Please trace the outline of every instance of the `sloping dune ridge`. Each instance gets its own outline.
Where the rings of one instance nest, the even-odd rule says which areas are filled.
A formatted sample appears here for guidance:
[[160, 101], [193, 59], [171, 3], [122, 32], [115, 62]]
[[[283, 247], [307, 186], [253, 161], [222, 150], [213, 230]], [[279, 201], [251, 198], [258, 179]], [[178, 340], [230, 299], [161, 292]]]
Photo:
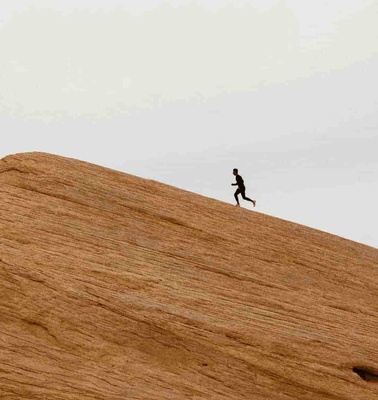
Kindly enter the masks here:
[[0, 161], [0, 399], [25, 399], [184, 400], [294, 400], [378, 400], [378, 250], [325, 233], [249, 210], [165, 185], [76, 160], [42, 153], [27, 153], [8, 156]]

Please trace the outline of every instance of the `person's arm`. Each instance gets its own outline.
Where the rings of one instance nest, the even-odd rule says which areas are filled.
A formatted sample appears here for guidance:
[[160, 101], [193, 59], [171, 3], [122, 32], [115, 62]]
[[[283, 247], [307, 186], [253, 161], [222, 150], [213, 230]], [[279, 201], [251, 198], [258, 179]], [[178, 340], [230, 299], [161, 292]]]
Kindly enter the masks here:
[[230, 184], [233, 186], [237, 186], [239, 184], [235, 183]]

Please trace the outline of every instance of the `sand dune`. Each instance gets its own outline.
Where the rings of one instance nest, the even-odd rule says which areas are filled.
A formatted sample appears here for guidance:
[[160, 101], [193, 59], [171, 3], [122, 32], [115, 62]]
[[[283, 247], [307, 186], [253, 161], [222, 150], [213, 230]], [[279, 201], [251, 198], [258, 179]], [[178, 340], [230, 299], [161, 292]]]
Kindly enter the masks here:
[[11, 155], [0, 161], [0, 399], [59, 399], [153, 400], [157, 399], [230, 400], [319, 400], [324, 399], [377, 400], [378, 393], [378, 250], [325, 233], [158, 183], [75, 160], [41, 153]]

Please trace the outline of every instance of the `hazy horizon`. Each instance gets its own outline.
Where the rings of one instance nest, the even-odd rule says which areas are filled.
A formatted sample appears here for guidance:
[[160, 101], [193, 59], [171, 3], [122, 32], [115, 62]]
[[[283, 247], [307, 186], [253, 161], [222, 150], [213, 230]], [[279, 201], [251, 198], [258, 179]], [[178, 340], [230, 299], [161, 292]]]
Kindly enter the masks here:
[[[378, 3], [370, 0], [349, 0], [332, 2], [288, 0], [151, 1], [73, 1], [15, 0], [0, 7], [0, 129], [4, 136], [0, 157], [19, 152], [42, 151], [83, 160], [172, 185], [233, 204], [232, 168], [238, 168], [247, 185], [247, 195], [257, 200], [257, 211], [302, 224], [378, 248], [378, 230], [375, 206], [378, 199], [378, 161], [376, 155], [378, 144], [378, 83], [376, 77], [378, 66]], [[252, 209], [249, 203], [241, 202], [242, 207]]]

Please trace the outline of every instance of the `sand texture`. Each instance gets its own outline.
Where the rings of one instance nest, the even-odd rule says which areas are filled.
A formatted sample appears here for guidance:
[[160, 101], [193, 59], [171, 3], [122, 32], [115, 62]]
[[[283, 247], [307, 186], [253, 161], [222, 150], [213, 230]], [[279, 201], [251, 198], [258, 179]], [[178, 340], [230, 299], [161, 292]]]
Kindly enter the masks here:
[[79, 161], [42, 153], [27, 153], [6, 157], [0, 161], [0, 399], [72, 400], [103, 400], [378, 400], [378, 250], [299, 225], [261, 214], [257, 209], [241, 208], [162, 184]]

